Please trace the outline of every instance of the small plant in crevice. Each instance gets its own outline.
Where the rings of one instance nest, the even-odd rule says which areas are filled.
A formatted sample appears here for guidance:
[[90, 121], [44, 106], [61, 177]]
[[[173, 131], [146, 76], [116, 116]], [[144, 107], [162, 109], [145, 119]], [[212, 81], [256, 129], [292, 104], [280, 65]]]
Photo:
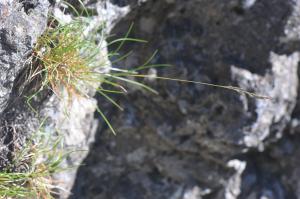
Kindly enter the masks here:
[[23, 198], [52, 199], [55, 193], [54, 189], [58, 190], [60, 189], [52, 178], [52, 175], [67, 169], [62, 167], [61, 163], [69, 153], [62, 150], [62, 139], [59, 137], [54, 137], [47, 134], [40, 129], [26, 144], [23, 148], [14, 153], [14, 157], [10, 165], [4, 170], [0, 172], [0, 198]]
[[[86, 35], [85, 31], [89, 27], [89, 22], [82, 18], [77, 18], [70, 23], [63, 25], [56, 20], [52, 20], [46, 32], [39, 38], [33, 51], [27, 76], [27, 83], [41, 78], [40, 87], [38, 91], [28, 98], [29, 106], [31, 100], [37, 93], [46, 89], [50, 89], [60, 98], [67, 97], [68, 101], [72, 100], [76, 97], [92, 97], [89, 93], [91, 88], [103, 96], [120, 109], [123, 110], [118, 104], [109, 97], [107, 93], [127, 93], [126, 89], [120, 82], [125, 82], [139, 86], [152, 92], [157, 93], [155, 90], [143, 84], [123, 76], [138, 74], [135, 70], [126, 70], [110, 67], [107, 57], [115, 57], [119, 55], [117, 51], [121, 48], [125, 41], [144, 42], [145, 41], [128, 37], [131, 27], [124, 38], [114, 40], [105, 46], [103, 42], [105, 38], [103, 29], [101, 27], [97, 31]], [[104, 48], [113, 44], [118, 44], [117, 50], [103, 55]], [[116, 133], [98, 106], [97, 110], [110, 127], [113, 132]], [[116, 88], [113, 90], [107, 90], [102, 87], [105, 83], [111, 85]], [[138, 68], [139, 69], [150, 66], [143, 65]], [[120, 56], [118, 60], [125, 58], [125, 56]]]
[[[50, 89], [60, 98], [65, 97], [62, 88], [66, 91], [66, 95], [69, 102], [76, 97], [92, 97], [89, 92], [91, 88], [100, 94], [117, 107], [122, 110], [124, 109], [112, 99], [108, 94], [113, 93], [123, 94], [127, 92], [123, 83], [135, 85], [154, 93], [158, 92], [146, 85], [132, 78], [150, 78], [198, 84], [232, 90], [253, 97], [263, 99], [269, 99], [269, 96], [264, 96], [249, 92], [238, 87], [231, 86], [217, 85], [203, 82], [199, 82], [166, 77], [153, 76], [140, 73], [141, 70], [148, 68], [167, 66], [163, 64], [154, 65], [150, 63], [151, 59], [155, 56], [156, 52], [143, 64], [128, 70], [111, 67], [106, 58], [114, 57], [115, 62], [119, 61], [130, 55], [130, 53], [123, 55], [118, 53], [126, 41], [141, 42], [146, 42], [142, 40], [128, 37], [132, 27], [132, 25], [123, 38], [117, 39], [107, 44], [103, 42], [106, 38], [104, 27], [100, 26], [97, 30], [91, 31], [87, 31], [89, 27], [90, 23], [87, 18], [78, 17], [71, 22], [67, 24], [60, 23], [58, 20], [54, 19], [50, 22], [46, 31], [38, 40], [32, 54], [30, 71], [28, 77], [28, 81], [32, 81], [37, 77], [41, 79], [40, 88], [38, 92], [46, 89]], [[97, 110], [109, 127], [113, 133], [116, 133], [109, 121], [103, 113], [99, 106]], [[113, 44], [118, 45], [115, 51], [103, 54], [104, 48]], [[111, 85], [114, 89], [108, 90], [103, 88], [105, 84]], [[36, 93], [28, 98], [28, 105]]]

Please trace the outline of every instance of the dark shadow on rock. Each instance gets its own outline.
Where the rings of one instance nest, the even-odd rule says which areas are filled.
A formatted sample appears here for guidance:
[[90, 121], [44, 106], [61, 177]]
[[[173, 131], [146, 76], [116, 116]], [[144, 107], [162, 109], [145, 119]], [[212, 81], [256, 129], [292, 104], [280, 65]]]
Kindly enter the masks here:
[[296, 182], [299, 170], [298, 166], [300, 154], [300, 149], [298, 144], [300, 140], [299, 134], [290, 134], [290, 129], [287, 127], [285, 136], [278, 142], [272, 144], [262, 153], [254, 151], [243, 154], [236, 157], [241, 160], [247, 162], [247, 166], [242, 176], [241, 193], [238, 198], [241, 199], [259, 198], [264, 197], [275, 199], [287, 198], [292, 199], [296, 199], [298, 195], [297, 194], [298, 186]]
[[[239, 143], [243, 136], [242, 127], [254, 121], [256, 117], [244, 110], [243, 105], [238, 94], [228, 91], [189, 84], [184, 84], [173, 82], [144, 80], [160, 92], [160, 96], [155, 96], [148, 93], [130, 89], [127, 97], [114, 97], [125, 109], [124, 113], [117, 111], [108, 103], [104, 103], [105, 99], [99, 98], [99, 105], [105, 112], [118, 133], [115, 137], [110, 133], [105, 124], [101, 123], [95, 142], [90, 148], [89, 154], [78, 171], [77, 178], [70, 199], [153, 199], [182, 198], [196, 188], [197, 192], [205, 198], [224, 199], [224, 186], [234, 171], [227, 168], [227, 161], [241, 153], [242, 149]], [[238, 0], [228, 0], [224, 1], [214, 0], [174, 1], [150, 0], [137, 6], [132, 6], [132, 11], [120, 22], [115, 27], [113, 33], [121, 37], [127, 30], [131, 22], [135, 23], [134, 30], [130, 36], [148, 40], [149, 45], [130, 44], [124, 49], [133, 48], [133, 56], [116, 65], [119, 67], [131, 67], [143, 63], [152, 54], [155, 49], [160, 49], [152, 63], [168, 63], [177, 66], [171, 68], [157, 69], [158, 75], [221, 84], [235, 85], [231, 78], [230, 65], [249, 70], [254, 74], [264, 75], [270, 68], [270, 52], [277, 51], [283, 46], [280, 42], [287, 19], [291, 12], [291, 2], [282, 0], [257, 1], [251, 8], [244, 9]], [[284, 188], [272, 198], [283, 199], [288, 195]], [[261, 180], [273, 180], [273, 177], [266, 177], [255, 174]], [[282, 181], [274, 182], [271, 186], [281, 186]], [[121, 5], [125, 1], [118, 1]], [[249, 107], [253, 112], [254, 102], [253, 107]], [[249, 165], [249, 174], [251, 169]]]

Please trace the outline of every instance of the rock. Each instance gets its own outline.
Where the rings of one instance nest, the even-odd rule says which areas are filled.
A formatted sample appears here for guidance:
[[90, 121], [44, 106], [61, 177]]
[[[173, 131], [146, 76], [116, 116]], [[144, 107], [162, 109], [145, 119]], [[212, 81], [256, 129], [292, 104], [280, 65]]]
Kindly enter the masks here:
[[[245, 125], [242, 131], [244, 135], [242, 142], [248, 147], [257, 147], [261, 150], [263, 150], [264, 146], [263, 140], [272, 138], [277, 139], [282, 137], [283, 131], [291, 119], [291, 115], [294, 108], [295, 108], [297, 95], [298, 81], [297, 71], [299, 60], [299, 53], [297, 52], [289, 56], [283, 55], [277, 55], [273, 53], [270, 54], [270, 61], [272, 64], [272, 71], [264, 77], [252, 74], [248, 71], [240, 69], [234, 67], [232, 68], [234, 79], [236, 79], [240, 86], [248, 90], [254, 90], [272, 98], [272, 100], [257, 100], [255, 112], [252, 118], [256, 117], [256, 121], [249, 126]], [[244, 103], [245, 111], [252, 112], [249, 109], [249, 103], [246, 98], [243, 99], [247, 100]]]
[[[128, 68], [142, 64], [158, 48], [159, 52], [150, 63], [172, 63], [175, 67], [144, 70], [144, 74], [150, 74], [152, 78], [146, 78], [142, 81], [158, 90], [160, 95], [156, 96], [134, 87], [128, 86], [128, 96], [111, 96], [125, 108], [125, 112], [118, 112], [111, 104], [100, 97], [75, 99], [69, 107], [64, 100], [59, 100], [53, 95], [46, 93], [38, 100], [33, 100], [41, 115], [48, 117], [45, 128], [50, 133], [60, 132], [65, 138], [67, 148], [85, 149], [84, 153], [72, 153], [63, 164], [73, 166], [83, 161], [79, 169], [56, 175], [56, 179], [66, 181], [60, 185], [67, 192], [61, 192], [60, 198], [81, 199], [81, 198], [98, 199], [116, 198], [133, 199], [151, 198], [160, 199], [198, 199], [207, 198], [224, 199], [243, 199], [262, 198], [274, 199], [299, 198], [299, 140], [300, 120], [298, 74], [300, 41], [299, 30], [299, 0], [272, 0], [266, 1], [244, 0], [190, 0], [183, 3], [179, 0], [112, 0], [108, 1], [92, 1], [86, 6], [99, 14], [92, 15], [92, 26], [105, 20], [111, 33], [121, 37], [126, 33], [131, 23], [135, 24], [130, 36], [149, 40], [148, 45], [131, 44], [122, 48], [123, 54], [133, 47], [133, 55], [116, 64], [115, 67]], [[2, 130], [0, 136], [1, 155], [0, 168], [7, 166], [15, 149], [23, 148], [24, 141], [39, 123], [38, 118], [27, 106], [24, 97], [28, 94], [22, 83], [24, 76], [24, 65], [38, 36], [45, 30], [49, 3], [45, 0], [26, 1], [3, 0], [0, 5], [0, 109]], [[272, 97], [272, 101], [252, 98], [245, 94], [223, 89], [154, 79], [158, 75], [224, 85], [238, 86], [251, 92]], [[119, 134], [112, 135], [100, 116], [94, 113], [97, 105], [104, 111]], [[66, 107], [70, 109], [68, 118], [64, 112]], [[63, 18], [62, 12], [56, 11]], [[90, 90], [92, 96], [96, 91]], [[106, 56], [105, 47], [102, 53]]]
[[37, 1], [19, 1], [5, 0], [0, 2], [0, 115], [1, 130], [0, 137], [1, 137], [0, 142], [1, 149], [0, 168], [4, 169], [11, 160], [13, 151], [22, 148], [27, 137], [29, 137], [36, 129], [39, 124], [37, 119], [32, 111], [26, 105], [26, 98], [23, 97], [30, 95], [30, 93], [23, 92], [25, 79], [24, 70], [25, 64], [28, 57], [31, 53], [32, 48], [38, 37], [42, 34], [46, 27], [49, 2], [45, 0]]
[[[59, 188], [59, 194], [57, 197], [62, 199], [67, 198], [71, 193], [70, 191], [73, 185], [76, 176], [77, 168], [87, 155], [89, 146], [94, 140], [98, 122], [94, 117], [94, 113], [96, 112], [97, 102], [93, 97], [97, 91], [93, 88], [101, 85], [100, 82], [96, 82], [94, 86], [88, 85], [84, 89], [89, 96], [73, 96], [74, 98], [70, 100], [70, 99], [65, 88], [61, 88], [61, 96], [53, 95], [46, 101], [40, 111], [43, 118], [48, 118], [44, 129], [47, 129], [47, 133], [62, 136], [66, 153], [73, 151], [73, 153], [68, 154], [66, 158], [63, 162], [62, 167], [67, 168], [71, 168], [66, 171], [54, 175], [54, 181], [60, 182], [56, 184]], [[99, 66], [99, 70], [107, 70], [108, 72], [111, 65], [109, 61], [106, 48], [107, 44], [105, 41], [102, 41], [100, 46], [101, 52], [98, 53], [98, 57], [103, 65], [107, 68], [103, 69], [103, 66]], [[89, 23], [84, 32], [87, 35], [99, 28], [99, 24], [103, 24], [105, 19], [100, 15], [91, 16]], [[54, 10], [54, 14], [65, 23], [69, 23], [72, 19], [71, 15], [65, 15], [60, 9], [58, 3]], [[103, 34], [95, 35], [99, 41], [103, 39]]]
[[[231, 91], [202, 86], [157, 80], [145, 81], [160, 92], [160, 96], [155, 96], [143, 91], [129, 88], [129, 96], [115, 98], [125, 108], [125, 112], [118, 112], [101, 98], [97, 100], [111, 119], [111, 122], [118, 132], [117, 136], [112, 136], [105, 125], [100, 125], [95, 143], [91, 147], [88, 155], [79, 171], [70, 199], [85, 198], [124, 198], [128, 199], [153, 198], [157, 199], [174, 198], [214, 198], [218, 199], [253, 198], [273, 198], [279, 199], [300, 197], [298, 193], [298, 181], [290, 175], [297, 175], [298, 170], [296, 164], [297, 152], [289, 152], [296, 157], [288, 159], [284, 151], [292, 150], [289, 145], [285, 146], [279, 144], [288, 140], [293, 112], [298, 109], [297, 100], [298, 87], [299, 39], [296, 32], [299, 20], [297, 13], [299, 2], [290, 0], [250, 1], [231, 0], [227, 1], [210, 0], [176, 1], [163, 0], [159, 1], [149, 0], [144, 2], [130, 1], [109, 1], [116, 6], [123, 7], [130, 6], [130, 12], [114, 26], [111, 33], [121, 36], [128, 28], [131, 23], [135, 24], [131, 37], [142, 38], [148, 40], [148, 45], [133, 44], [124, 48], [123, 53], [132, 47], [134, 55], [115, 65], [128, 68], [141, 64], [158, 48], [159, 52], [151, 63], [168, 63], [176, 66], [171, 68], [158, 69], [155, 73], [159, 76], [165, 76], [224, 85], [238, 86], [254, 93], [270, 96], [274, 100], [265, 100], [250, 98], [245, 95]], [[229, 167], [227, 162], [239, 162], [241, 167]], [[289, 142], [296, 144], [297, 140]]]
[[0, 62], [0, 111], [2, 113], [9, 103], [9, 97], [12, 92], [14, 81], [16, 81], [17, 76], [24, 67], [24, 63], [28, 56], [37, 38], [42, 34], [46, 27], [47, 15], [49, 3], [45, 0], [39, 1], [40, 2], [35, 1], [31, 3], [27, 3], [26, 1], [21, 1], [21, 3], [14, 1], [5, 0], [0, 3], [0, 37], [1, 41], [0, 52], [1, 57]]
[[246, 162], [234, 159], [235, 160], [230, 160], [228, 163], [228, 167], [234, 168], [236, 170], [236, 174], [233, 176], [228, 181], [228, 183], [225, 189], [225, 198], [228, 199], [234, 199], [238, 197], [240, 195], [241, 191], [241, 187], [242, 175], [246, 167]]

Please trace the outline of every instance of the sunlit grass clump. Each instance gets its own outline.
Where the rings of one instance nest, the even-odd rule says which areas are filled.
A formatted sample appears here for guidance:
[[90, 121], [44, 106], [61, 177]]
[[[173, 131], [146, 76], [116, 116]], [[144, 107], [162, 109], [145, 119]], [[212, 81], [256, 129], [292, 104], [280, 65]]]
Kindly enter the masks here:
[[50, 25], [46, 32], [39, 39], [34, 50], [34, 63], [35, 71], [31, 74], [31, 78], [37, 75], [42, 75], [42, 85], [52, 89], [53, 92], [60, 96], [62, 87], [66, 89], [69, 98], [76, 96], [83, 96], [87, 95], [85, 87], [92, 86], [99, 82], [103, 82], [103, 74], [100, 69], [106, 67], [105, 62], [101, 56], [100, 49], [100, 44], [96, 45], [94, 39], [89, 36], [84, 36], [84, 32], [88, 25], [87, 23], [82, 20], [78, 20], [66, 25], [57, 24], [53, 27]]
[[[62, 143], [60, 138], [52, 138], [49, 135], [39, 132], [34, 139], [29, 141], [20, 151], [16, 151], [11, 166], [7, 167], [4, 171], [0, 172], [0, 198], [22, 198], [27, 199], [31, 198], [36, 199], [52, 199], [55, 192], [58, 188], [52, 178], [53, 174], [60, 172], [65, 169], [61, 165], [62, 161], [64, 160], [67, 153], [63, 152], [60, 147]], [[15, 168], [21, 169], [21, 171], [15, 171]]]
[[[33, 57], [31, 65], [30, 79], [38, 76], [42, 76], [42, 89], [48, 87], [59, 96], [62, 88], [66, 88], [69, 99], [78, 96], [87, 97], [88, 95], [86, 88], [92, 87], [103, 95], [104, 92], [113, 93], [125, 93], [126, 90], [119, 81], [134, 84], [156, 93], [153, 89], [136, 81], [133, 81], [123, 76], [131, 76], [137, 73], [138, 70], [158, 66], [164, 66], [163, 64], [159, 65], [147, 65], [150, 60], [141, 66], [128, 70], [117, 68], [113, 68], [108, 61], [110, 57], [114, 57], [116, 62], [125, 58], [130, 54], [120, 55], [118, 52], [124, 44], [125, 41], [142, 42], [147, 41], [133, 38], [128, 38], [129, 33], [133, 27], [131, 26], [124, 38], [116, 39], [107, 44], [103, 41], [106, 39], [102, 25], [95, 30], [88, 32], [90, 23], [81, 18], [78, 18], [67, 24], [62, 25], [58, 21], [54, 20], [50, 24], [47, 30], [38, 40], [33, 52]], [[108, 84], [114, 86], [116, 90], [104, 90], [99, 83]], [[113, 52], [104, 53], [107, 47], [115, 43], [117, 46]]]
[[[144, 64], [127, 69], [117, 68], [112, 67], [108, 60], [114, 58], [112, 64], [128, 57], [130, 53], [123, 55], [118, 53], [126, 41], [141, 42], [146, 41], [128, 37], [132, 27], [130, 27], [124, 38], [116, 39], [109, 43], [105, 43], [106, 37], [104, 26], [92, 27], [88, 19], [78, 16], [69, 23], [62, 23], [58, 20], [54, 19], [50, 22], [46, 31], [38, 40], [32, 54], [30, 71], [28, 77], [29, 82], [36, 78], [40, 78], [40, 88], [35, 94], [28, 98], [30, 101], [36, 93], [45, 89], [50, 89], [60, 98], [67, 98], [69, 102], [78, 97], [91, 97], [96, 91], [121, 110], [124, 109], [109, 96], [110, 93], [127, 93], [124, 83], [139, 87], [157, 94], [155, 90], [148, 86], [134, 79], [143, 78], [148, 78], [198, 84], [232, 90], [255, 98], [269, 99], [269, 96], [264, 96], [249, 92], [238, 87], [218, 85], [202, 82], [198, 82], [167, 77], [163, 77], [148, 75], [139, 72], [149, 68], [168, 66], [167, 64], [151, 64], [151, 61], [157, 53], [156, 51]], [[113, 133], [116, 133], [99, 107], [97, 107], [97, 110], [105, 121]], [[116, 50], [106, 53], [106, 48], [112, 44], [116, 45]], [[105, 84], [109, 84], [111, 89], [105, 89]]]
[[[118, 52], [124, 44], [125, 41], [141, 42], [145, 41], [128, 37], [131, 27], [124, 38], [116, 39], [109, 43], [104, 42], [106, 38], [104, 29], [101, 26], [94, 30], [89, 30], [90, 24], [82, 18], [78, 17], [68, 24], [63, 24], [54, 19], [49, 25], [46, 31], [38, 40], [32, 54], [28, 79], [29, 82], [36, 78], [40, 79], [40, 90], [30, 97], [29, 101], [40, 91], [46, 89], [50, 89], [61, 99], [67, 97], [69, 102], [79, 97], [94, 97], [89, 94], [98, 92], [121, 110], [124, 109], [108, 96], [109, 93], [126, 93], [127, 91], [121, 82], [124, 82], [135, 85], [148, 90], [157, 94], [155, 90], [143, 84], [128, 78], [130, 76], [137, 75], [139, 70], [159, 65], [147, 65], [150, 60], [144, 64], [133, 69], [129, 70], [111, 67], [109, 62], [109, 58], [114, 57], [116, 61], [120, 61], [129, 55], [120, 55]], [[98, 106], [97, 110], [111, 129], [114, 134], [115, 132], [107, 119]], [[112, 52], [106, 53], [106, 48], [111, 44], [116, 44], [116, 50]], [[106, 83], [114, 88], [112, 89], [104, 89], [103, 87]], [[96, 92], [90, 92], [92, 88]]]

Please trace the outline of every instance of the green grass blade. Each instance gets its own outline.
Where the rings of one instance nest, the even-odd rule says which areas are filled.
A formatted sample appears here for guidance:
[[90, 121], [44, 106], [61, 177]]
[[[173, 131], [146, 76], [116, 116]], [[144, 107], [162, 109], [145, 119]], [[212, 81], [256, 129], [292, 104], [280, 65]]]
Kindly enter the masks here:
[[[81, 0], [78, 0], [81, 5], [83, 9], [86, 14], [86, 15], [89, 19], [90, 16], [88, 12], [88, 11], [85, 6]], [[82, 16], [82, 13], [81, 14]]]
[[151, 62], [158, 52], [158, 50], [155, 50], [153, 54], [147, 59], [149, 60], [145, 60], [147, 61], [140, 67], [143, 67], [147, 65]]
[[114, 105], [119, 109], [122, 111], [124, 111], [124, 108], [122, 107], [114, 100], [103, 92], [99, 90], [97, 92], [103, 96], [110, 102]]
[[173, 67], [173, 65], [167, 64], [153, 64], [151, 65], [139, 66], [130, 70], [135, 71], [137, 71], [151, 68], [155, 68], [166, 67]]
[[[121, 39], [117, 39], [109, 43], [108, 43], [106, 47], [110, 46], [111, 45], [119, 42], [124, 43], [126, 41], [136, 42], [143, 43], [148, 43], [146, 42], [148, 41], [134, 38], [119, 38]], [[114, 51], [117, 52], [119, 51]]]
[[111, 61], [111, 64], [113, 64], [125, 59], [125, 58], [129, 57], [132, 53], [132, 51], [130, 51], [127, 53], [115, 60]]
[[97, 112], [99, 113], [105, 122], [108, 126], [110, 130], [111, 130], [114, 135], [116, 135], [116, 133], [114, 129], [109, 121], [102, 111], [101, 111], [99, 107], [96, 107]]
[[[129, 35], [132, 29], [134, 24], [132, 23], [129, 28], [127, 32], [124, 37], [124, 38], [128, 38]], [[113, 52], [119, 52], [123, 45], [124, 45], [125, 41], [126, 40], [122, 40], [122, 41], [115, 51]]]
[[[158, 94], [158, 92], [150, 87], [148, 86], [146, 86], [146, 85], [136, 81], [128, 79], [118, 76], [111, 75], [109, 74], [105, 74], [109, 77], [117, 79], [131, 84], [136, 85], [145, 89], [155, 94]], [[132, 76], [134, 76], [133, 74]]]
[[125, 94], [125, 92], [121, 91], [114, 90], [110, 90], [101, 88], [98, 88], [95, 90], [99, 91], [99, 90], [103, 92], [109, 93], [120, 94]]
[[77, 17], [81, 16], [80, 15], [76, 8], [72, 5], [66, 1], [63, 1], [61, 2], [65, 4], [69, 7], [76, 13]]
[[127, 93], [127, 91], [123, 86], [111, 81], [107, 80], [103, 80], [102, 84], [103, 83], [105, 83], [109, 85], [113, 86], [117, 88], [119, 88], [123, 91], [125, 92], [123, 93]]

